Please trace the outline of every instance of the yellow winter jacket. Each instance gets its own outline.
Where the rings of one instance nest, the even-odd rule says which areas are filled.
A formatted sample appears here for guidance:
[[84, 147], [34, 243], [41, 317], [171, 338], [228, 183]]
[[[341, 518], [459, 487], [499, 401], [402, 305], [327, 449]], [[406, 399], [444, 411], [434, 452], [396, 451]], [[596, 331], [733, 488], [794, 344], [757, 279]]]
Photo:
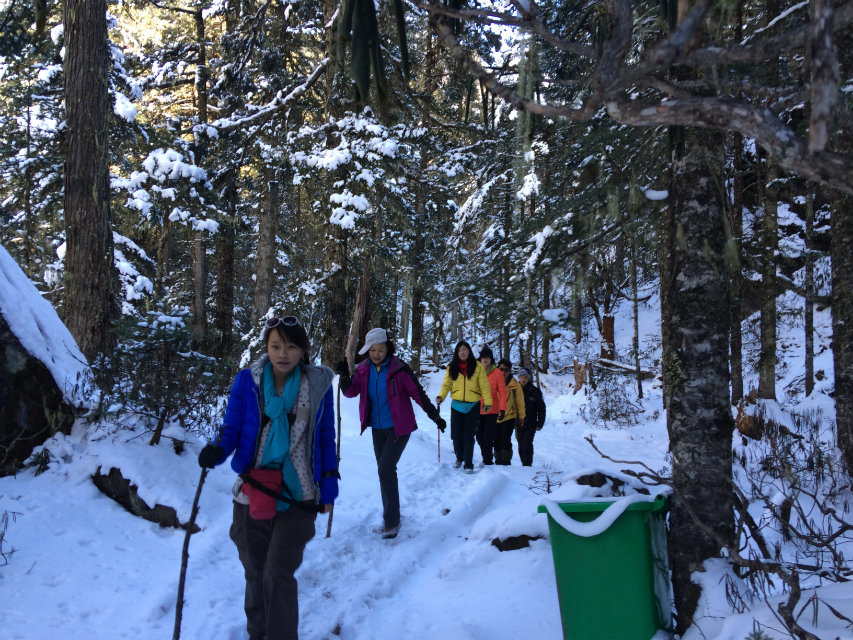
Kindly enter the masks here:
[[477, 362], [473, 376], [469, 378], [460, 372], [455, 381], [450, 377], [449, 366], [446, 372], [438, 397], [443, 401], [449, 392], [452, 399], [463, 402], [478, 402], [482, 399], [486, 407], [493, 403], [489, 382], [485, 370], [481, 363]]
[[505, 422], [518, 417], [518, 427], [522, 424], [526, 416], [526, 411], [523, 391], [519, 383], [513, 377], [506, 383], [507, 397], [507, 407], [503, 421], [502, 419], [497, 422]]

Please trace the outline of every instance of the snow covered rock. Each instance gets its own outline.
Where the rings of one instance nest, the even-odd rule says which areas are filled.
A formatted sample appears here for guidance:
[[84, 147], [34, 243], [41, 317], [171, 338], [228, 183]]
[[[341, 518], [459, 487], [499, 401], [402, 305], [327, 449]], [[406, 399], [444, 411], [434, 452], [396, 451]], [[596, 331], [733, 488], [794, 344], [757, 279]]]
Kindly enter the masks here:
[[68, 433], [75, 417], [88, 408], [91, 374], [87, 363], [72, 337], [48, 301], [44, 299], [4, 248], [0, 245], [0, 476], [14, 473], [35, 448], [57, 432]]

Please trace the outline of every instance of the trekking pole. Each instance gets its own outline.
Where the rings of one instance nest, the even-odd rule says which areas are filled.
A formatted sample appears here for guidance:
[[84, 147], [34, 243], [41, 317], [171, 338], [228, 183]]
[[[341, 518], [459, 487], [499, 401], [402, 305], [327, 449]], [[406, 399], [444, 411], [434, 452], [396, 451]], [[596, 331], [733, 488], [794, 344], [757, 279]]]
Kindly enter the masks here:
[[199, 509], [199, 502], [202, 489], [209, 468], [202, 468], [191, 511], [190, 519], [185, 526], [186, 530], [183, 544], [181, 565], [176, 606], [175, 621], [173, 636], [173, 640], [179, 640], [182, 618], [182, 611], [184, 600], [184, 592], [186, 575], [189, 555], [188, 550], [191, 536], [196, 528], [195, 522]]
[[[338, 466], [340, 465], [341, 431], [341, 416], [340, 403], [341, 399], [340, 380], [339, 381], [337, 392], [337, 451], [336, 451]], [[326, 538], [329, 538], [331, 534], [332, 524], [333, 518], [334, 504], [332, 504], [329, 513], [328, 523], [327, 527]]]
[[441, 431], [439, 428], [437, 432], [438, 438], [438, 464], [440, 464], [440, 437]]

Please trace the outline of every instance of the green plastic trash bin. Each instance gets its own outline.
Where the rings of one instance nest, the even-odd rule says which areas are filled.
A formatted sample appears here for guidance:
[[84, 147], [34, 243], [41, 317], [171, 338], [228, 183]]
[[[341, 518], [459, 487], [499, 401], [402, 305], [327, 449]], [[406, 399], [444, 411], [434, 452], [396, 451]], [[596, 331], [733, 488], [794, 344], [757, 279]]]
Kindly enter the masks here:
[[565, 503], [545, 501], [539, 508], [540, 514], [547, 512], [564, 638], [568, 640], [650, 640], [660, 629], [670, 629], [670, 585], [667, 561], [665, 521], [667, 502], [665, 495], [652, 498], [647, 496], [628, 496], [622, 498]]

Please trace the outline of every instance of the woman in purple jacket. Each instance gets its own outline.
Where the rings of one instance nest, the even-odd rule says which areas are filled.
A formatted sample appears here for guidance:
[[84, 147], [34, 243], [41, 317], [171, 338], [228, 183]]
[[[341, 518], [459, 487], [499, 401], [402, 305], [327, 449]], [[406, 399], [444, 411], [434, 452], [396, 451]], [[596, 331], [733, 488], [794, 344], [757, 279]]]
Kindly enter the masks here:
[[417, 402], [443, 433], [446, 424], [407, 364], [394, 355], [394, 344], [388, 339], [385, 329], [377, 328], [367, 332], [364, 346], [358, 353], [369, 356], [357, 366], [351, 378], [346, 359], [339, 362], [336, 369], [340, 376], [339, 387], [347, 398], [360, 397], [359, 409], [362, 433], [371, 426], [383, 505], [384, 526], [377, 531], [385, 538], [394, 538], [400, 529], [400, 515], [399, 494], [396, 467], [411, 434], [417, 427], [411, 400]]

